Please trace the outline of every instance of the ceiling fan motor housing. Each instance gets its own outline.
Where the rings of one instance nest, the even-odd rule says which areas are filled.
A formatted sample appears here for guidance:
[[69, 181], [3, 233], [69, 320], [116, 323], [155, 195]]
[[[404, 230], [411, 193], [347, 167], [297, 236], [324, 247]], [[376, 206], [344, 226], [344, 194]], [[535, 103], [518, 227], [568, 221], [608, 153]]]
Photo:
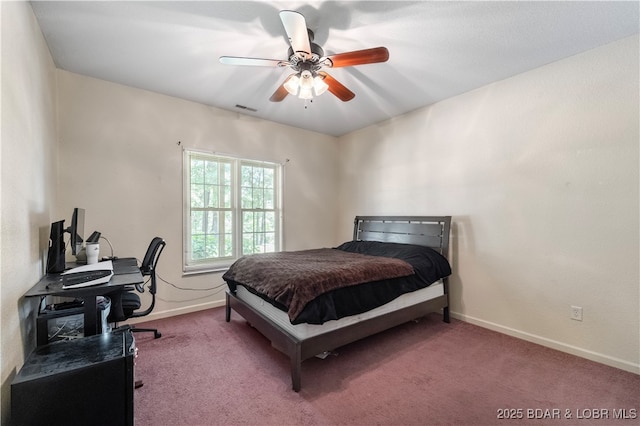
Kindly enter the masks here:
[[[307, 62], [309, 62], [315, 65], [319, 63], [320, 59], [324, 57], [324, 52], [322, 48], [317, 44], [310, 41], [311, 55], [300, 55], [293, 51], [293, 47], [289, 47], [288, 52], [289, 61], [292, 67], [297, 70], [298, 65]], [[309, 30], [310, 36], [311, 41], [313, 33]]]

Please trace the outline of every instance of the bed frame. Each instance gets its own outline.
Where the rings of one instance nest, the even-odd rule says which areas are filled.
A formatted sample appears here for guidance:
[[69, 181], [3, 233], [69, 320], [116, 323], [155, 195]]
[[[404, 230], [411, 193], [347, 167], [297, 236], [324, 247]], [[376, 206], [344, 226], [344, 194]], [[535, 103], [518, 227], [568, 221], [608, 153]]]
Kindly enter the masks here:
[[[328, 332], [304, 339], [299, 339], [283, 329], [271, 320], [227, 290], [226, 295], [226, 322], [230, 321], [232, 308], [266, 337], [271, 340], [273, 346], [281, 350], [290, 356], [292, 384], [293, 390], [297, 392], [301, 389], [301, 367], [302, 361], [404, 323], [421, 317], [429, 313], [442, 310], [444, 322], [450, 323], [448, 301], [448, 287], [447, 278], [443, 278], [444, 294], [433, 299], [410, 306]], [[353, 240], [392, 242], [421, 245], [432, 247], [446, 257], [448, 256], [451, 216], [356, 216], [354, 223]]]

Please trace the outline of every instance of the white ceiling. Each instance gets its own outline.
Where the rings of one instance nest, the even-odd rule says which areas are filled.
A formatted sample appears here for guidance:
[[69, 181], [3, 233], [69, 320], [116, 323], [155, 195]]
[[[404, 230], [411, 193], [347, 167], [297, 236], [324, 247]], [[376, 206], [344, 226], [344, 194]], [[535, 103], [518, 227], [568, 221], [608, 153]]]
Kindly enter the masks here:
[[[338, 136], [511, 76], [640, 32], [638, 1], [615, 2], [515, 1], [511, 2], [395, 1], [300, 1], [92, 2], [31, 2], [57, 67], [61, 69], [322, 133]], [[237, 56], [287, 60], [287, 40], [278, 12], [285, 9], [300, 11], [327, 55], [380, 46], [388, 47], [390, 54], [389, 62], [328, 70], [330, 74], [357, 95], [353, 100], [344, 103], [328, 92], [308, 103], [291, 95], [279, 103], [269, 102], [269, 97], [290, 73], [289, 69], [221, 65], [217, 59], [221, 56]], [[256, 112], [240, 109], [236, 105], [254, 108]]]

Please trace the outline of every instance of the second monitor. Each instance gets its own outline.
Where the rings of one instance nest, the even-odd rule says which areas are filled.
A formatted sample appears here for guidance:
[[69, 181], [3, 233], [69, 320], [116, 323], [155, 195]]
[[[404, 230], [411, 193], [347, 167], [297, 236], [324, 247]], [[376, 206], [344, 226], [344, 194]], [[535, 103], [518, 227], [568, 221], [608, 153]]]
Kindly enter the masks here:
[[74, 208], [70, 226], [64, 229], [64, 220], [58, 221], [51, 224], [51, 228], [49, 245], [47, 263], [47, 273], [59, 273], [65, 271], [65, 258], [66, 246], [64, 240], [64, 233], [67, 232], [71, 234], [70, 241], [72, 254], [78, 259], [78, 256], [82, 251], [84, 239], [84, 232], [85, 210], [82, 208]]
[[81, 252], [84, 240], [84, 233], [85, 211], [83, 208], [74, 208], [70, 227], [65, 230], [70, 233], [71, 237], [70, 239], [70, 243], [73, 255], [76, 256]]

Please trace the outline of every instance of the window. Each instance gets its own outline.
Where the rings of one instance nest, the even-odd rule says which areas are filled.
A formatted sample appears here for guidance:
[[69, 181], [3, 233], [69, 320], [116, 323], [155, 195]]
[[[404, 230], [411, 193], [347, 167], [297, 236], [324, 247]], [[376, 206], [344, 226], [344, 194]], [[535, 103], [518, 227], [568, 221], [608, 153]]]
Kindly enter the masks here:
[[280, 204], [281, 172], [281, 164], [249, 160], [194, 151], [184, 150], [184, 268], [185, 272], [222, 269], [229, 266], [235, 259], [248, 254], [280, 251], [282, 210]]

